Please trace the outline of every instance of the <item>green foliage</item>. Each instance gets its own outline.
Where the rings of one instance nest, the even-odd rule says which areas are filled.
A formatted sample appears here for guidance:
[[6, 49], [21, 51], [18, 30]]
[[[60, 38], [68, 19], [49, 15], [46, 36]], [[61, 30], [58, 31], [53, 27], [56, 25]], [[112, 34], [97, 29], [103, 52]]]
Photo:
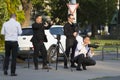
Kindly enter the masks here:
[[[11, 17], [9, 17], [11, 13], [15, 13], [17, 16], [17, 20], [22, 23], [22, 21], [23, 21], [25, 17], [24, 16], [24, 11], [19, 9], [19, 7], [21, 4], [20, 0], [0, 0], [0, 30], [1, 32], [2, 24], [6, 21]], [[3, 49], [4, 43], [4, 38], [1, 34], [0, 36], [0, 49]]]
[[50, 7], [51, 7], [51, 11], [50, 12], [54, 21], [58, 23], [56, 24], [61, 24], [65, 22], [66, 21], [67, 21], [68, 8], [67, 5], [68, 1], [66, 0], [67, 1], [63, 0], [51, 0]]
[[45, 16], [50, 16], [49, 10], [46, 10], [46, 8], [49, 4], [50, 3], [45, 3], [44, 0], [31, 0], [32, 2], [34, 15], [33, 13], [33, 16], [36, 16], [34, 14], [38, 14]]
[[19, 8], [21, 4], [20, 0], [5, 0], [5, 2], [7, 5], [7, 9], [9, 13], [8, 15], [10, 16], [10, 14], [15, 13], [17, 15], [17, 19], [21, 24], [23, 22], [25, 18], [24, 15], [24, 11], [19, 9]]
[[77, 2], [81, 5], [80, 6], [78, 9], [78, 22], [81, 22], [82, 24], [86, 24], [86, 22], [89, 24], [104, 25], [105, 25], [107, 19], [108, 23], [110, 23], [111, 20], [114, 12], [115, 12], [116, 8], [116, 1], [118, 0], [107, 0], [107, 3], [106, 0], [98, 0], [100, 1], [96, 0], [80, 0]]
[[[119, 46], [120, 49], [120, 40], [97, 40], [93, 39], [92, 38], [91, 43], [96, 44], [98, 44], [100, 46], [96, 49], [94, 50], [102, 50], [103, 45], [104, 46]], [[114, 48], [115, 47], [113, 47], [113, 48]]]

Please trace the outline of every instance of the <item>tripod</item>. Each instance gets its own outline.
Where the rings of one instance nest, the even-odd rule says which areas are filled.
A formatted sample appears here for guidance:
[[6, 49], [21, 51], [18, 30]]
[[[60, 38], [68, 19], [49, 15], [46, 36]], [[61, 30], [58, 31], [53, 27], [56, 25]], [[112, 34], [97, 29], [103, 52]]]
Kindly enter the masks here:
[[[57, 71], [58, 63], [58, 59], [59, 55], [57, 55], [61, 52], [59, 50], [61, 49], [62, 52], [64, 56], [64, 57], [68, 60], [66, 61], [70, 63], [70, 59], [66, 56], [64, 49], [60, 41], [60, 37], [62, 36], [58, 35], [57, 36], [56, 40], [57, 38], [57, 45], [55, 46], [54, 55], [56, 52], [56, 69]], [[71, 67], [71, 71], [74, 71], [72, 69]], [[50, 66], [50, 61], [49, 64]], [[48, 71], [49, 71], [49, 70], [48, 69]]]

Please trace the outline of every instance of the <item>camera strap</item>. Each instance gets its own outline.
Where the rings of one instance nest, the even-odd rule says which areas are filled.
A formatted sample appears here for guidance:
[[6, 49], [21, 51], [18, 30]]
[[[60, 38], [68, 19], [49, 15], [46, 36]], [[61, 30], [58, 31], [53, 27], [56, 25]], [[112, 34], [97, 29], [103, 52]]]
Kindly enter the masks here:
[[89, 48], [86, 54], [86, 57], [88, 57], [88, 54], [90, 50], [90, 48]]

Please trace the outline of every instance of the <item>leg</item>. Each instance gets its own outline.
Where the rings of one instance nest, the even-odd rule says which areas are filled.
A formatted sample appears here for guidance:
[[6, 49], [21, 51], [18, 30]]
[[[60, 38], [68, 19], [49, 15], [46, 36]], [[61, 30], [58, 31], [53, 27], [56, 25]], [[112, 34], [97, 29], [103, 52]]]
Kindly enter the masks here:
[[67, 63], [69, 56], [70, 48], [66, 42], [66, 49], [64, 57], [64, 68], [69, 68], [67, 67]]
[[33, 59], [35, 68], [37, 71], [38, 67], [38, 60], [39, 48], [40, 47], [38, 43], [33, 43], [34, 49]]
[[74, 59], [77, 64], [76, 70], [77, 70], [81, 71], [82, 69], [81, 70], [81, 65], [84, 59], [84, 54], [79, 54], [81, 55], [76, 56]]
[[[72, 47], [71, 60], [75, 59], [74, 58], [75, 50], [77, 45], [77, 41], [75, 39], [73, 46]], [[76, 67], [74, 63], [75, 62], [71, 62], [71, 67]]]
[[44, 43], [40, 43], [40, 51], [42, 55], [43, 59], [43, 65], [42, 69], [51, 69], [51, 68], [47, 66], [47, 51], [45, 47]]
[[40, 51], [42, 55], [43, 59], [43, 66], [46, 66], [47, 64], [47, 51], [45, 47], [44, 43], [40, 43]]
[[9, 60], [11, 49], [10, 42], [6, 41], [5, 42], [5, 56], [3, 68], [4, 70], [4, 74], [7, 75], [8, 66], [9, 64]]
[[84, 62], [85, 60], [84, 64], [87, 66], [91, 66], [96, 64], [96, 61], [89, 57], [87, 58], [85, 58]]
[[15, 42], [11, 42], [12, 48], [12, 55], [11, 68], [11, 76], [17, 76], [17, 74], [15, 74], [16, 68], [16, 61], [18, 49], [18, 42], [17, 41]]

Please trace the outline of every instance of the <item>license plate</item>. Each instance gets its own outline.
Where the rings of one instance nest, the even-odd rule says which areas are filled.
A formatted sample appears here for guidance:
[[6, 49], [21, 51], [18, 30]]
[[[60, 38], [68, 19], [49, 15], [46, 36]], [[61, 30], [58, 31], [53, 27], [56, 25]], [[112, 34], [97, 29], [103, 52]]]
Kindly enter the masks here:
[[18, 49], [23, 50], [30, 50], [30, 48], [28, 47], [21, 47]]

